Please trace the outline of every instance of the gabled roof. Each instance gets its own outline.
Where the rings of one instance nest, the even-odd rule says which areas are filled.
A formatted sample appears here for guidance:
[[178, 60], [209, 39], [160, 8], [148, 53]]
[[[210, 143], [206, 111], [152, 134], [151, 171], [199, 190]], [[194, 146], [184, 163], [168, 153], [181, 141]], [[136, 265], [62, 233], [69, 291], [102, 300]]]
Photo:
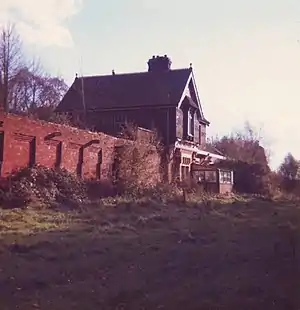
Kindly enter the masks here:
[[88, 110], [119, 108], [126, 108], [150, 106], [172, 106], [176, 107], [180, 101], [186, 85], [190, 79], [192, 72], [191, 68], [175, 69], [159, 72], [146, 72], [123, 74], [114, 74], [102, 76], [87, 76], [80, 78], [76, 78], [65, 96], [57, 108], [56, 112], [66, 112], [76, 110], [82, 110], [84, 104]]

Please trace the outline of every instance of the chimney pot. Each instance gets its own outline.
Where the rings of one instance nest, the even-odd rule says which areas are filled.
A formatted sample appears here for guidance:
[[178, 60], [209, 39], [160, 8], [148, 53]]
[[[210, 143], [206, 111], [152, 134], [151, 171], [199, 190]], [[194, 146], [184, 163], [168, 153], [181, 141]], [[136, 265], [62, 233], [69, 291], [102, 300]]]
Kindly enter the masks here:
[[163, 56], [153, 56], [148, 62], [148, 72], [167, 72], [167, 71], [171, 70], [171, 62], [170, 58], [166, 55]]

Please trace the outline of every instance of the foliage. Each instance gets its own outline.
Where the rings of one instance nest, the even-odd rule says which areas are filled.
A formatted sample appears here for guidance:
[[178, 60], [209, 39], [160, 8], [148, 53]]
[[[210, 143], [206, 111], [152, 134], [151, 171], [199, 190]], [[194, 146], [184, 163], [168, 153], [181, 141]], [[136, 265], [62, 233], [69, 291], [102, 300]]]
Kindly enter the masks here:
[[228, 157], [228, 160], [219, 164], [220, 166], [224, 167], [224, 166], [234, 170], [234, 190], [243, 193], [253, 193], [266, 194], [271, 190], [270, 185], [270, 175], [271, 171], [268, 164], [268, 158], [266, 150], [262, 145], [262, 139], [259, 131], [255, 130], [255, 128], [248, 123], [246, 123], [244, 129], [245, 130], [233, 132], [232, 134], [218, 138], [218, 137], [212, 140], [211, 144], [218, 149]]
[[11, 85], [10, 108], [12, 112], [26, 112], [30, 114], [34, 113], [38, 109], [42, 107], [48, 107], [54, 109], [60, 101], [62, 97], [66, 92], [68, 87], [67, 86], [63, 79], [56, 77], [52, 77], [42, 72], [36, 72], [27, 67], [24, 67], [19, 70], [13, 80]]
[[22, 50], [22, 43], [20, 38], [18, 34], [15, 29], [15, 25], [9, 24], [0, 29], [0, 86], [1, 94], [4, 106], [4, 109], [7, 113], [9, 110], [9, 97], [11, 94], [11, 87], [12, 81], [15, 77], [19, 69], [23, 64], [24, 60], [24, 56]]
[[156, 133], [153, 131], [145, 131], [131, 124], [126, 124], [123, 129], [120, 135], [123, 139], [124, 143], [117, 147], [115, 156], [116, 172], [115, 179], [119, 189], [122, 191], [126, 191], [137, 192], [154, 187], [161, 181], [160, 174], [160, 157], [161, 145]]
[[[30, 204], [37, 203], [50, 206], [59, 205], [77, 207], [80, 205], [93, 199], [98, 199], [106, 193], [108, 188], [106, 184], [91, 180], [83, 180], [63, 169], [51, 169], [41, 166], [37, 166], [32, 168], [24, 168], [16, 172], [11, 176], [2, 184], [1, 195], [2, 204], [7, 207], [11, 208], [18, 207], [25, 207]], [[108, 194], [112, 194], [111, 190]]]
[[70, 117], [67, 113], [56, 113], [55, 111], [55, 107], [49, 106], [41, 106], [36, 108], [29, 111], [29, 116], [35, 119], [37, 119], [49, 122], [66, 125], [71, 126], [75, 126]]
[[228, 135], [226, 135], [220, 138], [218, 137], [212, 138], [210, 143], [219, 150], [223, 153], [229, 158], [234, 160], [246, 162], [250, 164], [259, 163], [264, 165], [268, 165], [268, 158], [266, 150], [262, 145], [262, 139], [259, 131], [258, 131], [252, 126], [247, 122], [246, 122], [243, 130], [239, 130]]
[[162, 183], [157, 179], [151, 182], [142, 178], [135, 178], [118, 183], [114, 186], [110, 183], [101, 182], [97, 180], [83, 180], [63, 169], [51, 169], [41, 166], [36, 166], [31, 168], [24, 168], [18, 171], [2, 182], [0, 190], [0, 202], [3, 207], [8, 208], [25, 208], [28, 206], [49, 207], [54, 208], [59, 207], [78, 208], [97, 201], [102, 198], [111, 197], [110, 199], [124, 201], [156, 201], [162, 203], [174, 202], [178, 203], [182, 202], [186, 202], [187, 197], [197, 197], [197, 200], [204, 197], [203, 193], [198, 193], [192, 190], [185, 190], [172, 184], [168, 184]]
[[0, 37], [0, 93], [2, 93], [2, 97], [0, 101], [3, 101], [5, 111], [8, 112], [34, 114], [36, 109], [43, 107], [51, 107], [52, 109], [58, 104], [68, 88], [63, 79], [59, 77], [54, 77], [45, 73], [39, 62], [35, 60], [29, 61], [26, 58], [22, 46], [22, 42], [13, 24], [8, 24], [0, 29], [1, 34]]
[[218, 166], [229, 168], [234, 171], [234, 185], [233, 190], [239, 193], [257, 194], [261, 194], [265, 195], [268, 194], [272, 190], [270, 186], [271, 175], [270, 174], [271, 172], [268, 166], [260, 163], [248, 163], [244, 161], [240, 160], [230, 160], [222, 162]]
[[300, 165], [299, 161], [296, 160], [294, 156], [290, 153], [288, 153], [284, 159], [282, 163], [279, 168], [279, 173], [284, 179], [291, 180], [295, 180], [297, 177]]
[[299, 196], [300, 192], [300, 185], [299, 172], [300, 164], [291, 153], [288, 153], [285, 157], [278, 170], [278, 177], [280, 185], [279, 185], [281, 190], [287, 193], [291, 193], [296, 195]]

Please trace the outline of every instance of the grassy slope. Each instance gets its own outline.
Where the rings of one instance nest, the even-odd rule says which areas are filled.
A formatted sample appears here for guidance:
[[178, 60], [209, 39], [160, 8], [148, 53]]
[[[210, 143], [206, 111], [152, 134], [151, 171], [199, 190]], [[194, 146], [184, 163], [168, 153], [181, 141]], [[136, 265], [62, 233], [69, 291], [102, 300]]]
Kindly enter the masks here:
[[47, 211], [1, 211], [0, 229], [1, 233], [0, 254], [0, 309], [32, 309], [211, 309], [297, 309], [300, 304], [298, 291], [300, 278], [299, 268], [300, 256], [299, 247], [300, 207], [289, 202], [270, 202], [254, 200], [231, 203], [215, 202], [205, 205], [172, 205], [164, 206], [153, 203], [119, 204], [113, 202], [109, 205], [76, 212], [63, 213]]

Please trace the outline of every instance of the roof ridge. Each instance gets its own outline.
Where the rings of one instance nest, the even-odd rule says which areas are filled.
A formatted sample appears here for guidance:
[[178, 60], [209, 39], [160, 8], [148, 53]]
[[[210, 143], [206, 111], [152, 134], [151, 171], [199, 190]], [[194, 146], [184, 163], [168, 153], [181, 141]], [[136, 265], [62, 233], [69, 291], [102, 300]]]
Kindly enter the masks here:
[[[122, 73], [108, 74], [100, 75], [102, 74], [94, 75], [84, 75], [77, 78], [96, 78], [103, 77], [120, 76], [125, 76], [139, 74], [146, 74], [150, 72], [148, 71], [140, 71], [136, 72], [126, 72]], [[179, 68], [177, 69], [172, 69], [169, 71], [165, 71], [165, 72], [182, 71], [186, 70], [190, 70], [190, 68]]]

